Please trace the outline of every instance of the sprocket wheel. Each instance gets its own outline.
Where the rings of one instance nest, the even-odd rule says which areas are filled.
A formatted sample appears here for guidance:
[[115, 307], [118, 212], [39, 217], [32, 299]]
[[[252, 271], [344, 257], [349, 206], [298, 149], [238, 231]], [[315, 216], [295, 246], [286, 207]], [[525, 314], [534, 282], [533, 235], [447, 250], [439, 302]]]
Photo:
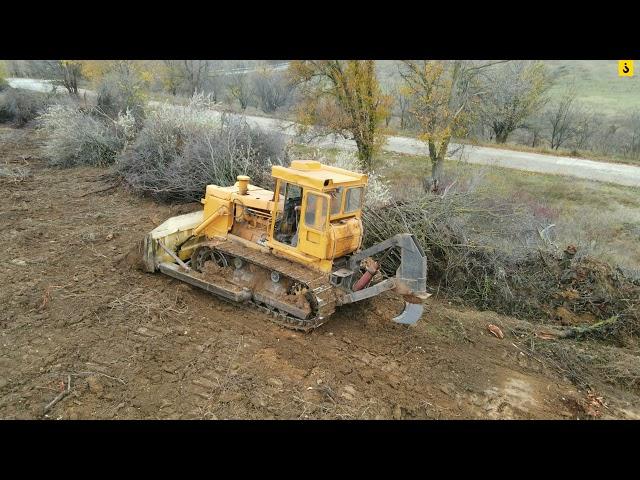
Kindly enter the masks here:
[[212, 261], [220, 267], [227, 267], [229, 264], [228, 260], [223, 253], [209, 247], [200, 247], [194, 251], [191, 258], [191, 265], [196, 271], [201, 272], [204, 265], [207, 261]]

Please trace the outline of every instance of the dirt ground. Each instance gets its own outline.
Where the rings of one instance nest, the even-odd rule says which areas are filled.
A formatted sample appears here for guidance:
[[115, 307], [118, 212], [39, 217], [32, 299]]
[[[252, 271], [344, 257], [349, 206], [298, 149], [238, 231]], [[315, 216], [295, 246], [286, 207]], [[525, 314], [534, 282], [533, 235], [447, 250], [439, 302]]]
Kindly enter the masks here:
[[[548, 364], [531, 354], [512, 331], [522, 320], [452, 306], [444, 299], [430, 301], [420, 322], [410, 328], [389, 321], [401, 309], [401, 302], [391, 294], [337, 311], [330, 322], [309, 335], [288, 331], [270, 322], [268, 316], [226, 303], [207, 293], [160, 274], [146, 274], [131, 267], [127, 255], [143, 235], [170, 216], [190, 211], [198, 206], [166, 206], [135, 197], [111, 183], [103, 168], [51, 169], [40, 157], [38, 135], [32, 130], [0, 127], [0, 236], [5, 252], [0, 268], [0, 418], [103, 419], [294, 419], [317, 418], [342, 419], [535, 419], [640, 418], [637, 397], [612, 388], [601, 392], [581, 391]], [[487, 324], [498, 325], [506, 335], [501, 340], [487, 331]], [[70, 385], [69, 393], [47, 408]]]

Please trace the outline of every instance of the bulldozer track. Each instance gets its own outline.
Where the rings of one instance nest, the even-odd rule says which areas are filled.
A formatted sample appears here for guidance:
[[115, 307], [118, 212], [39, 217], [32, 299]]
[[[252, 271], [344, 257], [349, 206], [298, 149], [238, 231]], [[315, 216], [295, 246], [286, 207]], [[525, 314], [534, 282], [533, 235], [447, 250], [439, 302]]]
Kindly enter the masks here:
[[268, 316], [269, 320], [285, 328], [307, 332], [319, 327], [326, 322], [330, 315], [334, 313], [336, 304], [334, 288], [329, 282], [329, 275], [307, 269], [291, 261], [243, 245], [234, 241], [228, 240], [210, 247], [232, 257], [238, 257], [249, 263], [268, 270], [276, 271], [298, 283], [305, 285], [315, 298], [314, 315], [310, 318], [302, 319], [265, 303], [256, 301], [255, 297], [244, 303], [239, 303], [232, 300], [223, 298], [227, 302], [251, 310], [249, 305]]

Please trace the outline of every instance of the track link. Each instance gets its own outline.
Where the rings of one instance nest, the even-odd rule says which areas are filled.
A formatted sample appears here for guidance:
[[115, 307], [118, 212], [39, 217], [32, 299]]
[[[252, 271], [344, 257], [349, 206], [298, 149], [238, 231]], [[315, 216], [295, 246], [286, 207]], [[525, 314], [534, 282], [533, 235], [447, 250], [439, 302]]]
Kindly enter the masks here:
[[265, 303], [258, 302], [253, 298], [241, 303], [218, 296], [224, 300], [234, 305], [239, 305], [248, 310], [248, 305], [261, 312], [267, 314], [271, 321], [285, 328], [307, 332], [319, 327], [326, 322], [335, 309], [336, 303], [334, 287], [329, 283], [329, 275], [307, 269], [291, 261], [243, 245], [233, 241], [228, 240], [220, 243], [212, 243], [209, 247], [231, 257], [237, 257], [246, 262], [267, 270], [276, 271], [294, 281], [307, 287], [309, 292], [313, 296], [312, 309], [313, 314], [311, 318], [299, 318]]

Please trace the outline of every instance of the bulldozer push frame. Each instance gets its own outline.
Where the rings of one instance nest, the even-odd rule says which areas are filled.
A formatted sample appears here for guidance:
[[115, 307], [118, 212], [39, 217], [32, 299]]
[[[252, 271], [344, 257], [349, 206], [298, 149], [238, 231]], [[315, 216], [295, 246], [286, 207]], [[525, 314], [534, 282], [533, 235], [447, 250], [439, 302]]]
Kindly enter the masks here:
[[[273, 166], [274, 192], [252, 185], [249, 177], [241, 175], [233, 186], [207, 185], [202, 210], [170, 218], [146, 235], [143, 244], [143, 261], [146, 272], [160, 272], [205, 290], [234, 303], [250, 305], [269, 314], [276, 323], [295, 330], [310, 331], [325, 323], [339, 306], [360, 301], [391, 290], [402, 296], [406, 307], [393, 321], [403, 324], [414, 324], [421, 318], [424, 301], [431, 295], [426, 292], [426, 259], [423, 251], [412, 234], [399, 234], [362, 251], [363, 232], [362, 209], [368, 179], [366, 175], [308, 160], [293, 160], [290, 167]], [[394, 249], [399, 250], [400, 262], [394, 277], [386, 277], [380, 269], [381, 257]]]

